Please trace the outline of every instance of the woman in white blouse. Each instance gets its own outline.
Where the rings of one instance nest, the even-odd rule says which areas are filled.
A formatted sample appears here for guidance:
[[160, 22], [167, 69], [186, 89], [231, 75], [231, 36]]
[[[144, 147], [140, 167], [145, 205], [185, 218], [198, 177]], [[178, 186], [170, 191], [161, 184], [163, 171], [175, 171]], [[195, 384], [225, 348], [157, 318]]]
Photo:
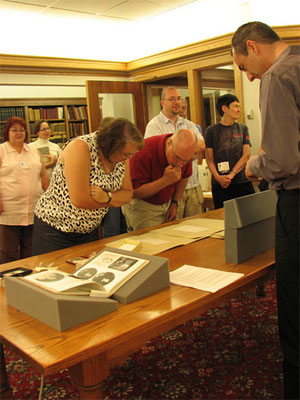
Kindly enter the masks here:
[[50, 180], [54, 168], [57, 162], [57, 160], [62, 150], [57, 144], [50, 141], [49, 139], [51, 135], [51, 129], [47, 121], [43, 120], [39, 120], [35, 122], [33, 129], [33, 133], [39, 137], [36, 141], [30, 143], [30, 146], [34, 147], [39, 151], [42, 156], [42, 159], [47, 171]]

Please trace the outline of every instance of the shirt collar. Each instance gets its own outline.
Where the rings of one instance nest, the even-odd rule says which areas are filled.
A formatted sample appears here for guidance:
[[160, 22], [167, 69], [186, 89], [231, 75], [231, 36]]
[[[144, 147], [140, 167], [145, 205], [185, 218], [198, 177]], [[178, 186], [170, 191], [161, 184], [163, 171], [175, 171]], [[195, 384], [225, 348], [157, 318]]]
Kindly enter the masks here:
[[[164, 123], [166, 124], [171, 123], [173, 126], [173, 122], [164, 114], [162, 110], [161, 109], [160, 114], [163, 124]], [[178, 115], [176, 121], [176, 126], [177, 126], [184, 122], [185, 119], [182, 117]]]
[[[9, 142], [9, 141], [4, 142], [6, 143], [8, 153], [9, 152], [17, 152], [17, 150], [13, 148]], [[28, 151], [28, 144], [24, 143], [23, 146], [22, 152], [23, 151], [29, 152]]]

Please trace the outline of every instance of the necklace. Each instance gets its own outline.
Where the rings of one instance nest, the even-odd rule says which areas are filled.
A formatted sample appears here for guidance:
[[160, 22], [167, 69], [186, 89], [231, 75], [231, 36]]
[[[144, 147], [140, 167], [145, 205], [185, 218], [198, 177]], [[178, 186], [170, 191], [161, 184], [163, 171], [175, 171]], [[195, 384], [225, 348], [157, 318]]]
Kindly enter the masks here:
[[115, 162], [112, 162], [105, 158], [101, 150], [100, 148], [98, 152], [102, 166], [105, 173], [109, 173], [113, 171], [115, 167]]

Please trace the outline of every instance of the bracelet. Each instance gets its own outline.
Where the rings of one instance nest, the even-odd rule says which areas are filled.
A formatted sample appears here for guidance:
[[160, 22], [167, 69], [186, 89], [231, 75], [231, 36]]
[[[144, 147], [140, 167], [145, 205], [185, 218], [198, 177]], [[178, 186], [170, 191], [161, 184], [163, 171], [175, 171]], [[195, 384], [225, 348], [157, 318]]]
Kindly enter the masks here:
[[235, 175], [237, 174], [236, 170], [232, 169], [232, 173], [233, 171]]
[[108, 194], [108, 198], [109, 197], [107, 202], [105, 203], [103, 203], [107, 205], [111, 202], [112, 198], [112, 193], [108, 191], [106, 193]]
[[172, 198], [171, 203], [175, 203], [178, 207], [178, 201], [173, 199]]

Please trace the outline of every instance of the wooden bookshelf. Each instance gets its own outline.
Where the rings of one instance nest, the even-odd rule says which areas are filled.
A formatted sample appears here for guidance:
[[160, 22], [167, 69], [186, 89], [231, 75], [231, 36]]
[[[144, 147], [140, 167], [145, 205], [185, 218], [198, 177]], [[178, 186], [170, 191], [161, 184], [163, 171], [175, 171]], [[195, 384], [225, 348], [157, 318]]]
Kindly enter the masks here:
[[[53, 98], [37, 99], [34, 98], [30, 99], [0, 99], [0, 125], [1, 133], [4, 124], [10, 116], [18, 116], [22, 118], [26, 121], [27, 128], [30, 133], [30, 140], [36, 140], [36, 137], [33, 133], [33, 126], [36, 120], [45, 119], [51, 127], [52, 132], [51, 141], [61, 144], [74, 137], [88, 133], [88, 120], [87, 103], [86, 98]], [[1, 143], [2, 141], [2, 133], [1, 135]]]

